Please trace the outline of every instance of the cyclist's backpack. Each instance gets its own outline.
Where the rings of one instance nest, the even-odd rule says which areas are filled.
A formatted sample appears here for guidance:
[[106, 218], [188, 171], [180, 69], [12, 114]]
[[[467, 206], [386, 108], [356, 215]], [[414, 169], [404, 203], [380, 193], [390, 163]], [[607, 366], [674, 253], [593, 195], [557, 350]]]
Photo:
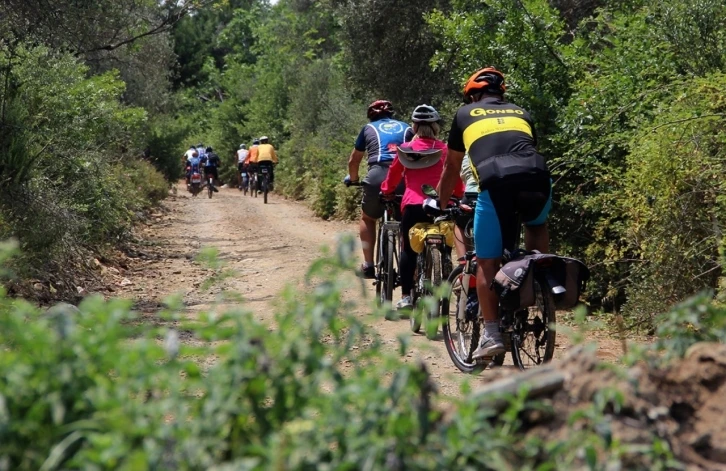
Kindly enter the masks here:
[[492, 288], [496, 291], [500, 298], [500, 303], [503, 308], [509, 310], [516, 310], [525, 309], [536, 304], [535, 279], [545, 279], [552, 290], [556, 309], [570, 309], [577, 305], [581, 294], [589, 277], [589, 270], [582, 262], [576, 259], [549, 254], [543, 254], [536, 252], [519, 251], [510, 256], [510, 260], [498, 271], [492, 284]]

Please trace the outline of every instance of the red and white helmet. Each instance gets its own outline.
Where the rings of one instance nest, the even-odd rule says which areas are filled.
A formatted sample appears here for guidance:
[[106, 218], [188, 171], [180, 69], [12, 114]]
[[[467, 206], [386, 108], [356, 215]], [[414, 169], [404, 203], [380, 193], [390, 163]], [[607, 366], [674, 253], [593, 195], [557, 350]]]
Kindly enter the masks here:
[[369, 120], [373, 120], [380, 117], [382, 115], [392, 116], [394, 112], [393, 106], [391, 102], [386, 100], [377, 100], [369, 105], [367, 112], [367, 116]]

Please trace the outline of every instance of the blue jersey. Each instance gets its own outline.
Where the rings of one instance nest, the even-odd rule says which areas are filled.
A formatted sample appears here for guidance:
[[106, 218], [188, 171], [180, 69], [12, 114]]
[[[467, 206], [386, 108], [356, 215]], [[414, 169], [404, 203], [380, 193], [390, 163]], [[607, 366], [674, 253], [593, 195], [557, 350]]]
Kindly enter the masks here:
[[193, 157], [189, 159], [188, 158], [188, 163], [190, 166], [191, 172], [197, 172], [198, 174], [200, 167], [200, 158], [198, 157]]
[[369, 123], [361, 130], [355, 143], [355, 149], [361, 152], [366, 152], [369, 166], [379, 164], [390, 165], [397, 154], [397, 146], [412, 139], [414, 134], [410, 126], [402, 121], [395, 120], [391, 118], [383, 118]]

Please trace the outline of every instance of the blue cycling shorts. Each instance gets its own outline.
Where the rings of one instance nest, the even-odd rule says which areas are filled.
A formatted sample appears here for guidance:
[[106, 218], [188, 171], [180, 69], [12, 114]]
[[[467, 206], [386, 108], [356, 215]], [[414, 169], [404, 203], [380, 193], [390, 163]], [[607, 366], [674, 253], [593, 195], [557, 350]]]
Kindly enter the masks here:
[[545, 224], [552, 205], [552, 186], [549, 176], [537, 176], [511, 180], [490, 189], [480, 192], [477, 201], [474, 222], [474, 238], [476, 257], [486, 259], [498, 258], [502, 256], [504, 249], [513, 250], [517, 240], [520, 220], [527, 226], [539, 226]]

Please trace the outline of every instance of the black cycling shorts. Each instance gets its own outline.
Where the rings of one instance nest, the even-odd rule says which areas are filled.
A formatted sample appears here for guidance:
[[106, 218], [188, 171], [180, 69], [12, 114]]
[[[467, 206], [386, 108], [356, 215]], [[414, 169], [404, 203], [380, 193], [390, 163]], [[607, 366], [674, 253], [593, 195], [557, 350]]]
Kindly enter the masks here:
[[214, 175], [213, 176], [216, 181], [218, 178], [218, 168], [216, 167], [210, 167], [208, 166], [204, 168], [204, 173], [206, 178], [210, 175]]
[[[380, 195], [380, 191], [381, 185], [386, 178], [389, 170], [388, 166], [373, 165], [369, 167], [368, 172], [362, 183], [363, 188], [362, 209], [363, 213], [367, 216], [374, 219], [378, 219], [382, 217], [384, 212], [385, 206], [381, 200]], [[396, 195], [402, 195], [405, 190], [405, 183], [403, 179], [396, 189]], [[397, 215], [396, 219], [400, 219], [400, 215]]]

